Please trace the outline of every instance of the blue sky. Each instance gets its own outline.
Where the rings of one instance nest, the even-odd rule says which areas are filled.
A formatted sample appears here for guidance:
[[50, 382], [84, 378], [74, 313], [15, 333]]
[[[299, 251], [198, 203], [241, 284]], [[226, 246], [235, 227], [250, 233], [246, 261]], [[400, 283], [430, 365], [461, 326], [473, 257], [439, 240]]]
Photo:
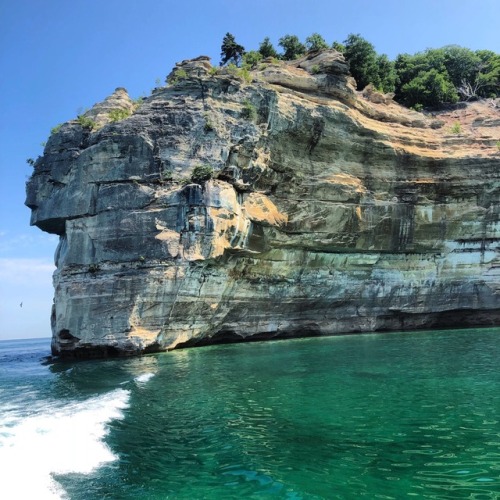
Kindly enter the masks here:
[[46, 140], [53, 126], [73, 118], [82, 110], [105, 98], [118, 86], [126, 87], [132, 97], [148, 94], [158, 78], [163, 81], [177, 61], [202, 55], [211, 56], [214, 64], [219, 62], [221, 38], [230, 31], [247, 50], [256, 49], [266, 35], [276, 46], [279, 38], [286, 34], [295, 34], [303, 40], [314, 32], [319, 32], [328, 42], [343, 41], [349, 33], [359, 33], [371, 42], [379, 53], [386, 53], [391, 59], [401, 52], [413, 53], [427, 48], [455, 44], [474, 49], [489, 49], [500, 53], [500, 0], [301, 0], [204, 0], [164, 1], [154, 0], [1, 0], [0, 6], [0, 167], [3, 181], [0, 186], [0, 339], [50, 336], [50, 309], [52, 301], [52, 260], [58, 238], [29, 227], [29, 211], [23, 204], [25, 182], [32, 170], [25, 160], [43, 153], [41, 143]]

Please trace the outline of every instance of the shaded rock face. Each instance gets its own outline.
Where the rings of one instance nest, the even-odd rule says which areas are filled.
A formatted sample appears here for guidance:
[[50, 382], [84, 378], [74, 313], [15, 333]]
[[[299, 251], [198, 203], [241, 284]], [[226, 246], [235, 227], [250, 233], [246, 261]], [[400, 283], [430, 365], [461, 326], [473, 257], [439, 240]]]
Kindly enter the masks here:
[[[343, 58], [332, 50], [289, 63], [263, 64], [252, 73], [252, 84], [224, 70], [213, 75], [206, 57], [177, 64], [183, 77], [167, 88], [157, 89], [135, 109], [123, 88], [88, 112], [101, 125], [98, 130], [85, 129], [75, 119], [51, 136], [27, 186], [27, 204], [32, 210], [32, 224], [60, 236], [54, 277], [53, 352], [64, 356], [87, 357], [134, 354], [223, 341], [455, 326], [500, 324], [500, 174], [495, 122], [499, 111], [490, 104], [491, 117], [474, 116], [474, 105], [466, 109], [472, 127], [458, 137], [446, 129], [454, 114], [430, 117], [401, 108], [386, 97], [356, 93]], [[214, 178], [196, 185], [190, 180], [194, 168], [210, 165]], [[133, 110], [132, 116], [117, 122], [108, 121], [106, 113], [115, 108]]]

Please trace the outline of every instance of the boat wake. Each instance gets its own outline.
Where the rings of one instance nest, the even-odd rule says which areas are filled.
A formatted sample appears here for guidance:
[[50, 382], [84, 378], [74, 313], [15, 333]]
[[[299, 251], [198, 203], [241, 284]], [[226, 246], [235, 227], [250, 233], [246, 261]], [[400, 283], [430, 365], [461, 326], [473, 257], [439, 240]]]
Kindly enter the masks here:
[[10, 411], [0, 417], [0, 469], [3, 475], [0, 489], [2, 498], [17, 499], [35, 498], [40, 499], [58, 499], [66, 497], [65, 491], [54, 478], [54, 474], [78, 473], [87, 474], [100, 466], [117, 458], [105, 443], [104, 438], [108, 431], [108, 424], [113, 420], [123, 418], [123, 410], [129, 406], [130, 391], [117, 389], [107, 393], [81, 401], [74, 401], [64, 405], [47, 403], [39, 408], [28, 408], [21, 411]]

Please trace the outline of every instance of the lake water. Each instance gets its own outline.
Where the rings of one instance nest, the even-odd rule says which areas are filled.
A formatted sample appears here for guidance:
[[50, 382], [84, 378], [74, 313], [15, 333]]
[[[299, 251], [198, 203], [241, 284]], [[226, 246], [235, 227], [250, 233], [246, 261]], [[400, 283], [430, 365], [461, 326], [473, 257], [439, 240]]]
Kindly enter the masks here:
[[95, 499], [235, 498], [340, 499], [374, 498], [499, 499], [500, 490], [500, 328], [480, 329], [362, 335], [225, 345], [182, 350], [138, 358], [45, 365], [40, 362], [49, 352], [49, 340], [1, 341], [0, 349], [0, 499], [48, 498]]

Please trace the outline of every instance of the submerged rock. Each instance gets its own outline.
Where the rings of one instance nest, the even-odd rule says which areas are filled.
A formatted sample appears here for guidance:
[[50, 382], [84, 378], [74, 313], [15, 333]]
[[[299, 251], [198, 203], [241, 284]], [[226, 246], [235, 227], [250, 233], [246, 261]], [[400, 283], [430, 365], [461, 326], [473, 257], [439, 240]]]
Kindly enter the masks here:
[[[341, 55], [333, 50], [285, 63], [264, 62], [245, 79], [238, 72], [211, 70], [207, 56], [178, 64], [170, 76], [171, 86], [157, 89], [137, 107], [122, 88], [84, 115], [96, 123], [92, 128], [83, 119], [68, 122], [51, 136], [27, 186], [27, 205], [32, 209], [32, 225], [60, 236], [54, 277], [55, 299], [52, 317], [54, 355], [83, 357], [133, 354], [222, 341], [469, 325], [496, 325], [500, 323], [500, 189], [498, 108], [481, 101], [461, 110], [432, 117], [400, 107], [387, 96], [357, 93]], [[458, 119], [467, 133], [451, 135], [448, 124]], [[204, 166], [208, 180], [199, 180], [199, 168]], [[127, 110], [122, 114], [111, 114], [113, 109]]]

